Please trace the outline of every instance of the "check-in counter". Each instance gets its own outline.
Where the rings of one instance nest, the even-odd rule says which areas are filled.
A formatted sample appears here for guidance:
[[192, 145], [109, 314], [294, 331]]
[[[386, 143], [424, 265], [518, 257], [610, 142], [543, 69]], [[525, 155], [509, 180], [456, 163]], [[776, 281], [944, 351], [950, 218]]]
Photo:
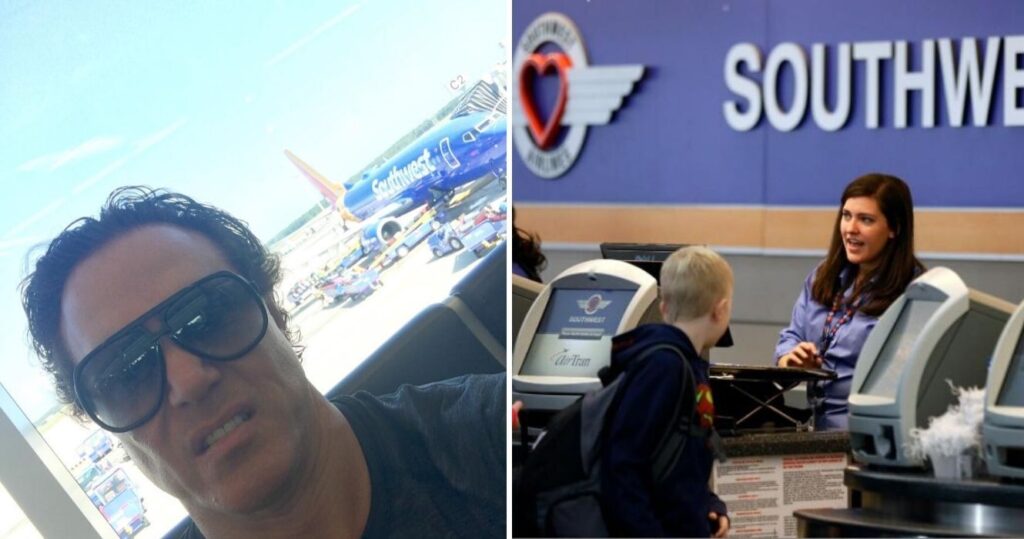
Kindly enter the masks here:
[[723, 438], [723, 447], [729, 459], [749, 457], [818, 454], [844, 454], [849, 452], [849, 437], [847, 431], [833, 431], [815, 432], [802, 431], [796, 432], [761, 433], [745, 434]]
[[711, 388], [716, 404], [716, 429], [724, 436], [762, 432], [792, 432], [809, 430], [812, 422], [810, 409], [801, 409], [788, 406], [785, 401], [785, 394], [801, 384], [834, 379], [836, 374], [827, 370], [738, 365], [712, 363], [709, 370]]
[[731, 523], [730, 537], [796, 537], [797, 529], [793, 511], [810, 508], [844, 508], [849, 506], [848, 492], [843, 483], [843, 471], [849, 462], [849, 436], [845, 431], [813, 432], [810, 410], [787, 406], [784, 397], [786, 392], [803, 383], [827, 380], [836, 377], [832, 371], [716, 364], [710, 367], [711, 384], [716, 406], [716, 427], [722, 436], [723, 451], [729, 460], [716, 463], [712, 478], [712, 489], [728, 504]]
[[797, 537], [797, 523], [793, 515], [794, 511], [809, 508], [847, 508], [850, 502], [847, 488], [843, 484], [843, 471], [849, 461], [849, 437], [845, 431], [812, 432], [803, 431], [740, 434], [723, 438], [723, 449], [729, 460], [716, 463], [712, 478], [712, 489], [728, 504], [731, 523], [730, 537]]
[[840, 509], [810, 509], [796, 511], [800, 537], [857, 536], [861, 537], [914, 536], [944, 537], [1021, 536], [1021, 524], [1024, 520], [1024, 483], [1002, 481], [992, 478], [950, 480], [933, 477], [929, 471], [882, 470], [860, 465], [850, 465], [844, 472], [844, 483], [860, 501], [859, 507]]

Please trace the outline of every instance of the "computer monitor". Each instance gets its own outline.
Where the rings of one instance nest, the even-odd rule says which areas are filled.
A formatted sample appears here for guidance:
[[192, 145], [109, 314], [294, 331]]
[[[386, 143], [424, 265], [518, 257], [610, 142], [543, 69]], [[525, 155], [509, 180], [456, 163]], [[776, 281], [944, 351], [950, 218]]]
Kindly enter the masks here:
[[603, 259], [618, 260], [630, 263], [642, 269], [656, 279], [660, 281], [660, 269], [662, 264], [667, 257], [680, 248], [687, 245], [682, 244], [636, 243], [600, 243], [600, 250]]
[[988, 363], [1000, 333], [1015, 307], [1007, 301], [970, 289], [951, 269], [939, 267], [926, 272], [911, 283], [906, 290], [882, 315], [864, 344], [854, 372], [849, 400], [849, 426], [853, 456], [861, 462], [891, 466], [914, 467], [923, 465], [923, 460], [909, 455], [905, 445], [912, 427], [927, 427], [929, 418], [941, 415], [957, 400], [946, 380], [959, 387], [982, 387], [985, 383]]
[[659, 320], [657, 282], [644, 271], [624, 262], [611, 260], [593, 260], [576, 265], [564, 271], [541, 291], [523, 321], [514, 348], [512, 382], [514, 399], [522, 400], [527, 408], [533, 410], [559, 410], [570, 404], [582, 394], [601, 387], [597, 372], [610, 364], [612, 337], [645, 322]]
[[[600, 249], [603, 259], [620, 260], [636, 266], [655, 278], [659, 285], [661, 268], [664, 261], [673, 253], [679, 249], [688, 245], [684, 244], [644, 243], [607, 243], [600, 243]], [[727, 327], [725, 332], [715, 346], [720, 348], [731, 347], [735, 344], [731, 333], [731, 328]]]
[[991, 475], [1020, 478], [1024, 476], [1024, 301], [1017, 308], [1001, 334], [994, 351], [986, 385], [986, 402], [982, 433], [984, 453], [988, 471]]

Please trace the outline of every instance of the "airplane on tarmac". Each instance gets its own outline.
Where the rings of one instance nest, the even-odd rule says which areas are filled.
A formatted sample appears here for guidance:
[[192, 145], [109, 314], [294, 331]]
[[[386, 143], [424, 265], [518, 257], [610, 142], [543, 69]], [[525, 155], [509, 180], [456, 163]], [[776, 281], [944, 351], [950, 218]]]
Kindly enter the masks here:
[[432, 208], [451, 202], [454, 192], [465, 184], [491, 174], [500, 180], [506, 176], [506, 120], [505, 101], [492, 84], [481, 82], [468, 92], [451, 116], [440, 122], [384, 163], [368, 170], [360, 177], [342, 184], [329, 180], [288, 150], [284, 153], [300, 171], [337, 210], [346, 221], [362, 222], [363, 239], [386, 242], [403, 229], [396, 218], [427, 203]]

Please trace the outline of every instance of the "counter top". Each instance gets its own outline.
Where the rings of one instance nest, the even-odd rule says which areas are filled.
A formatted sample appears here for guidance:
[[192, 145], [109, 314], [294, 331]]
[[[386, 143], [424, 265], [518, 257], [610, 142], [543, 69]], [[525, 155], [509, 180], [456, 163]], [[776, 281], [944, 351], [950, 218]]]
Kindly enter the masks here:
[[724, 451], [727, 457], [737, 457], [810, 454], [819, 453], [846, 453], [850, 452], [849, 436], [847, 431], [797, 432], [789, 432], [746, 434], [722, 438]]
[[992, 477], [956, 480], [936, 478], [922, 470], [898, 469], [851, 465], [846, 468], [843, 479], [846, 486], [860, 494], [861, 507], [844, 509], [804, 509], [795, 512], [800, 536], [822, 537], [829, 536], [954, 536], [958, 537], [999, 536], [1020, 537], [1020, 523], [1024, 521], [1024, 484], [1001, 481]]
[[916, 521], [892, 516], [865, 509], [801, 509], [793, 512], [797, 520], [798, 537], [912, 537], [916, 536], [933, 537], [973, 537], [1012, 536], [988, 530], [975, 530], [965, 526], [956, 526]]
[[954, 480], [934, 477], [931, 473], [920, 470], [904, 470], [878, 469], [861, 465], [852, 465], [847, 467], [844, 479], [845, 484], [850, 488], [866, 492], [883, 492], [889, 497], [899, 496], [904, 498], [940, 502], [980, 504], [1003, 507], [1024, 508], [1024, 483], [1005, 481], [990, 477]]

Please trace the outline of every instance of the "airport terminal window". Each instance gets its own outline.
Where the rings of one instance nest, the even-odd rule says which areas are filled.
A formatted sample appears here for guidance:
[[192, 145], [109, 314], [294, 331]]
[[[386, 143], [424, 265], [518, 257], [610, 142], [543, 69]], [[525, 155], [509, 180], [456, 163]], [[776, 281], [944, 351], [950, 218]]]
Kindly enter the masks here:
[[[93, 502], [111, 513], [128, 514], [134, 537], [159, 537], [185, 515], [181, 505], [152, 486], [135, 468], [115, 437], [69, 418], [28, 346], [17, 286], [40, 251], [32, 248], [50, 239], [75, 218], [96, 214], [110, 191], [125, 184], [164, 187], [219, 207], [244, 220], [281, 260], [285, 278], [275, 293], [303, 337], [303, 366], [316, 387], [325, 393], [419, 311], [446, 298], [450, 290], [498, 240], [471, 246], [414, 230], [468, 235], [471, 226], [441, 226], [449, 222], [472, 224], [485, 207], [504, 207], [505, 182], [497, 180], [494, 159], [504, 160], [505, 138], [481, 135], [463, 143], [459, 131], [445, 130], [451, 113], [483, 86], [501, 93], [499, 118], [504, 118], [507, 6], [500, 0], [397, 0], [381, 2], [311, 2], [299, 8], [276, 2], [202, 5], [200, 13], [157, 1], [106, 6], [36, 3], [0, 6], [0, 64], [4, 73], [0, 89], [0, 168], [5, 179], [0, 206], [0, 316], [5, 333], [0, 342], [0, 380]], [[468, 83], [454, 90], [447, 84], [454, 74], [468, 74]], [[480, 38], [467, 48], [463, 38], [468, 28]]]
[[17, 503], [9, 494], [2, 484], [0, 484], [0, 539], [40, 539], [42, 537], [26, 516]]

